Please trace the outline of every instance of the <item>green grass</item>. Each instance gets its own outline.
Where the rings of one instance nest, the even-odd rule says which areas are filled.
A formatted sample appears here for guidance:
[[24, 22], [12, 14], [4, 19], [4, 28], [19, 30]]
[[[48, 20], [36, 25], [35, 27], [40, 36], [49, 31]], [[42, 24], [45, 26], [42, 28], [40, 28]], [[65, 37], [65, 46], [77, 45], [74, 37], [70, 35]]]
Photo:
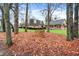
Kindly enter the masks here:
[[[19, 28], [19, 32], [25, 32], [25, 29], [23, 28]], [[31, 30], [29, 29], [26, 31], [31, 32], [35, 32], [35, 30]]]
[[[66, 35], [66, 30], [56, 29], [54, 30], [50, 30], [50, 33], [53, 33], [62, 35]], [[19, 28], [19, 32], [25, 32], [25, 29], [21, 28]], [[28, 32], [35, 32], [35, 30], [28, 30]]]
[[19, 32], [25, 32], [25, 29], [23, 28], [19, 28]]
[[[67, 36], [66, 29], [65, 30], [57, 29], [53, 29], [55, 30], [50, 30], [50, 33], [59, 34], [59, 35], [63, 35]], [[19, 28], [19, 32], [25, 32], [25, 29], [21, 28]], [[35, 32], [37, 30], [31, 30], [29, 29], [26, 31], [31, 32]], [[79, 32], [78, 33], [79, 35]]]
[[56, 29], [54, 30], [50, 30], [50, 33], [60, 34], [61, 35], [65, 35], [66, 37], [66, 30]]
[[29, 32], [35, 32], [37, 30], [29, 30], [31, 29], [27, 30]]

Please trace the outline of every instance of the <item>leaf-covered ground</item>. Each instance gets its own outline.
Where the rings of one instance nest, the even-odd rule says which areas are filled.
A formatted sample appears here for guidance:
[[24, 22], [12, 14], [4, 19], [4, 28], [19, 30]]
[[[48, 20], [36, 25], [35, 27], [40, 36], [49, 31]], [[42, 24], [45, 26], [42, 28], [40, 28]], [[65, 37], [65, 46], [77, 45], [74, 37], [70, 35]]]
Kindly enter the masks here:
[[61, 35], [51, 34], [53, 33], [41, 32], [28, 32], [24, 33], [26, 32], [22, 32], [20, 33], [16, 35], [15, 36], [13, 32], [12, 35], [12, 39], [13, 45], [11, 47], [7, 48], [5, 44], [5, 35], [7, 34], [3, 33], [0, 33], [0, 36], [1, 46], [2, 44], [1, 49], [5, 51], [5, 50], [8, 52], [5, 52], [9, 54], [7, 55], [18, 55], [33, 56], [63, 56], [61, 55], [66, 56], [68, 55], [69, 56], [73, 55], [71, 56], [79, 55], [79, 39], [76, 39], [72, 41], [66, 41], [66, 37]]

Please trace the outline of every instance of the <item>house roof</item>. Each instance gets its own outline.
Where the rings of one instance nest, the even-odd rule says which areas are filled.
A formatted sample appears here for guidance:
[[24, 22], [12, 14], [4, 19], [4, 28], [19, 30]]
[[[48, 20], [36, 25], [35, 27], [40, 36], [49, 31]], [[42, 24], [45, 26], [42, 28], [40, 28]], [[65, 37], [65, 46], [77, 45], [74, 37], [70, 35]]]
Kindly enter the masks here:
[[64, 24], [65, 19], [64, 21], [64, 19], [60, 19], [58, 20], [51, 20], [49, 24], [52, 25], [60, 24]]

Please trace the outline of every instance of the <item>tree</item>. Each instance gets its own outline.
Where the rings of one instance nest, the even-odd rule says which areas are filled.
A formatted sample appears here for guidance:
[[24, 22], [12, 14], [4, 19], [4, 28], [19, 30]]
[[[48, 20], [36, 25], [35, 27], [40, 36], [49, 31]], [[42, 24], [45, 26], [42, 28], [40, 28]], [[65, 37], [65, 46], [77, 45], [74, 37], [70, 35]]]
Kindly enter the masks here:
[[27, 32], [28, 20], [28, 2], [26, 5], [26, 16], [25, 20], [26, 18], [25, 23], [25, 32]]
[[[60, 8], [62, 4], [60, 4], [60, 3], [58, 4], [58, 3], [53, 3], [53, 4], [50, 4], [51, 6], [50, 6], [50, 17], [49, 17], [50, 19], [48, 20], [48, 8], [47, 9], [44, 9], [40, 11], [45, 18], [45, 23], [47, 25], [46, 27], [47, 28], [47, 32], [49, 32], [49, 29], [47, 24], [49, 24], [54, 13], [57, 9]], [[48, 22], [49, 21], [49, 22]]]
[[1, 19], [2, 29], [4, 33], [5, 31], [5, 25], [4, 14], [3, 8], [3, 4], [1, 4], [0, 7], [2, 14], [2, 21]]
[[75, 10], [74, 17], [74, 31], [73, 32], [75, 33], [73, 34], [75, 38], [78, 38], [78, 8], [79, 4], [77, 3], [75, 3], [75, 5], [74, 12]]
[[73, 34], [73, 3], [67, 3], [67, 40], [73, 40], [74, 39]]
[[[3, 32], [5, 32], [5, 24], [4, 13], [3, 8], [3, 4], [0, 4], [0, 8], [2, 13], [2, 18], [1, 23]], [[12, 9], [12, 3], [10, 3], [9, 10]], [[14, 28], [12, 24], [10, 22], [10, 25], [14, 31]]]
[[52, 4], [48, 3], [48, 12], [47, 23], [47, 32], [49, 32], [49, 22], [51, 18], [51, 10], [50, 12], [51, 8], [50, 10], [51, 6], [51, 5]]
[[18, 7], [18, 3], [13, 4], [15, 5], [14, 16], [14, 33], [17, 34], [18, 32], [18, 10], [19, 12]]
[[4, 13], [5, 24], [6, 32], [6, 43], [9, 47], [10, 46], [12, 45], [11, 34], [10, 22], [9, 15], [9, 6], [11, 6], [7, 3], [4, 3], [3, 9]]
[[[12, 8], [13, 8], [13, 3], [10, 3], [9, 10], [10, 13], [10, 10], [14, 12]], [[10, 25], [12, 29], [12, 32], [14, 32], [14, 27], [12, 23], [10, 21]]]

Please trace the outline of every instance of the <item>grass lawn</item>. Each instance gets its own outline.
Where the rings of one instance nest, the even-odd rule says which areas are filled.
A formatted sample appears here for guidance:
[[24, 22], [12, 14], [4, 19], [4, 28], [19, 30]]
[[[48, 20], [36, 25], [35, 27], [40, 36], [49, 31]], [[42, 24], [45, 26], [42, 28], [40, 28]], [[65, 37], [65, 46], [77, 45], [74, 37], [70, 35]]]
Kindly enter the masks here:
[[50, 33], [53, 33], [63, 35], [67, 35], [66, 32], [66, 30], [56, 29], [54, 30], [50, 30]]
[[[50, 30], [50, 33], [53, 33], [62, 35], [66, 35], [66, 30], [56, 29], [54, 30]], [[25, 32], [25, 29], [21, 28], [19, 28], [19, 32]], [[28, 32], [35, 32], [35, 30], [28, 30]]]
[[25, 32], [25, 29], [23, 28], [19, 28], [19, 32]]
[[[19, 28], [19, 32], [25, 32], [25, 29], [23, 28]], [[26, 31], [31, 32], [35, 32], [35, 30], [29, 30], [29, 29]]]

